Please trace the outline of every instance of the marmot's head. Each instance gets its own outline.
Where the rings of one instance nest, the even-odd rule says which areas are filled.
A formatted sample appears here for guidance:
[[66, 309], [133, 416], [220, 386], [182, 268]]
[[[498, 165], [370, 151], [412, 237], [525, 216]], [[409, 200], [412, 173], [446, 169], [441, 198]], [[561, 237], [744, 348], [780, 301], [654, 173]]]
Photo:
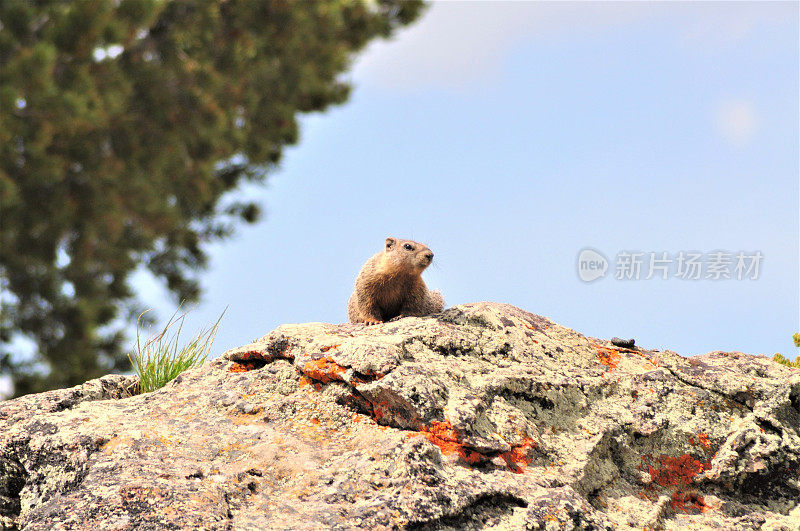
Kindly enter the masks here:
[[408, 268], [417, 273], [421, 273], [426, 268], [430, 265], [433, 259], [433, 252], [425, 245], [414, 241], [399, 239], [391, 237], [385, 239], [384, 256], [394, 264]]

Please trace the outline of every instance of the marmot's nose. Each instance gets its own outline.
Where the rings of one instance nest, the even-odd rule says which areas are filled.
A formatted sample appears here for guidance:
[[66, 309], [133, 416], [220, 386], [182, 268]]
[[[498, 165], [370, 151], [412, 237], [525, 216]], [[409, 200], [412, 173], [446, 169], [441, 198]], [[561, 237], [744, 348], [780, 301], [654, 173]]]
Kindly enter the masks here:
[[425, 255], [424, 256], [429, 260], [427, 261], [432, 262], [433, 256], [434, 256], [433, 253], [429, 251], [430, 252], [425, 253]]

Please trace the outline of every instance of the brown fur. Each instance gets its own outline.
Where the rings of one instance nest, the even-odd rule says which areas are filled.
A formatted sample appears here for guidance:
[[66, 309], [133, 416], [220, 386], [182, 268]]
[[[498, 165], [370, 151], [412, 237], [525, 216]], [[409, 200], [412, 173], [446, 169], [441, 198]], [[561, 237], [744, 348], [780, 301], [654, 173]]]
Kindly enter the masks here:
[[420, 275], [432, 262], [433, 254], [427, 246], [410, 240], [387, 238], [383, 251], [372, 256], [362, 268], [355, 282], [355, 289], [348, 302], [348, 316], [351, 323], [375, 324], [403, 316], [422, 316], [442, 311], [444, 304], [441, 292], [428, 290]]

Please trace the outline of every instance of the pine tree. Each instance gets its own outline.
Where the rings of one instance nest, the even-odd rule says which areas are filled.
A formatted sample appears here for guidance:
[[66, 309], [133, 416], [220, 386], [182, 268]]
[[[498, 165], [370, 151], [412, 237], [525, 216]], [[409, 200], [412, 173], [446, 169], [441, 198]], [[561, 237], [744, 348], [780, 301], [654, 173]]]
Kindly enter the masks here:
[[[423, 8], [419, 0], [335, 0], [302, 2], [270, 0], [90, 0], [81, 1], [3, 0], [0, 4], [0, 340], [0, 372], [13, 376], [17, 395], [76, 384], [108, 372], [128, 369], [125, 330], [141, 309], [127, 281], [141, 265], [163, 280], [178, 300], [195, 301], [199, 294], [197, 276], [206, 264], [205, 245], [230, 235], [237, 223], [257, 220], [258, 205], [226, 199], [243, 181], [262, 182], [280, 160], [283, 148], [298, 141], [297, 113], [320, 111], [347, 100], [350, 86], [341, 79], [355, 53], [376, 37], [385, 37], [416, 18]], [[20, 355], [20, 337], [36, 344], [33, 360]]]

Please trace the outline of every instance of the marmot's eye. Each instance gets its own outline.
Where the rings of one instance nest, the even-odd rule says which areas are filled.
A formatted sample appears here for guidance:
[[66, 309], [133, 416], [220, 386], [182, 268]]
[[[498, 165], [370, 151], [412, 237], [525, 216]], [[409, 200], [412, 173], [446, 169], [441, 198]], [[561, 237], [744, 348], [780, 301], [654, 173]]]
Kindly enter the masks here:
[[410, 251], [414, 249], [413, 248], [410, 244], [405, 244], [404, 247], [405, 249]]

